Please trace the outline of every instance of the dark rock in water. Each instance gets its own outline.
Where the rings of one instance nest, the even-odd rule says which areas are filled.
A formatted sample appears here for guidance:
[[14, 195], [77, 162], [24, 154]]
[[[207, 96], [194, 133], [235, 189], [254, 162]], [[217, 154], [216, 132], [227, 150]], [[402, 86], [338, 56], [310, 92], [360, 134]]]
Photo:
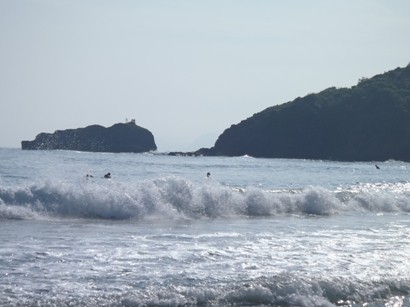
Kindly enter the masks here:
[[209, 153], [210, 149], [206, 148], [202, 148], [196, 151], [190, 152], [183, 152], [179, 151], [175, 152], [169, 152], [168, 155], [171, 156], [205, 156], [209, 155]]
[[391, 159], [406, 161], [410, 161], [410, 64], [404, 68], [399, 68], [373, 77], [369, 79], [362, 78], [357, 85], [350, 88], [329, 88], [317, 94], [312, 94], [281, 105], [271, 107], [227, 129], [221, 134], [213, 147], [207, 150], [201, 149], [195, 153], [204, 155], [235, 156], [249, 155], [256, 157], [279, 158], [294, 158], [351, 161], [383, 161]]
[[97, 125], [93, 125], [83, 128], [62, 130], [58, 130], [51, 134], [47, 133], [41, 133], [37, 135], [34, 141], [22, 141], [22, 150], [56, 150], [54, 149], [99, 152], [129, 152], [138, 153], [150, 151], [157, 149], [153, 135], [149, 130], [136, 125], [134, 121], [127, 123], [119, 123], [107, 128]]
[[195, 152], [182, 152], [179, 151], [175, 152], [169, 152], [168, 155], [171, 156], [194, 156], [196, 155]]

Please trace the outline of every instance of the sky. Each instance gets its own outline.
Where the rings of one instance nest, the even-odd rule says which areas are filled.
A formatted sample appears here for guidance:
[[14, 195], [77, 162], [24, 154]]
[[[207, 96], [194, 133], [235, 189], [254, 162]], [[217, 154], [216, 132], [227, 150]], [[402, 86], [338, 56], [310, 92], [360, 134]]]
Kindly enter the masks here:
[[33, 140], [38, 133], [84, 127], [95, 123], [106, 127], [135, 118], [136, 124], [152, 131], [159, 151], [187, 151], [213, 146], [217, 138], [225, 129], [271, 106], [284, 103], [332, 87], [352, 87], [363, 77], [371, 77], [410, 63], [410, 0], [205, 0], [0, 0], [0, 147], [21, 148], [21, 140]]

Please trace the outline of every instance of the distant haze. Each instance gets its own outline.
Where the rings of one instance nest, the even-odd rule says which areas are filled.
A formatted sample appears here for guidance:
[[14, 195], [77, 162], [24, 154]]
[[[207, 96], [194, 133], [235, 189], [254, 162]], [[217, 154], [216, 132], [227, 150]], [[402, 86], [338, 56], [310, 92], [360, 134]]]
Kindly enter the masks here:
[[372, 76], [399, 67], [405, 67], [410, 61], [410, 0], [287, 1], [249, 0], [198, 1], [78, 0], [0, 0], [0, 147], [20, 147], [21, 140], [32, 140], [39, 133], [98, 124], [108, 126], [131, 119], [154, 134], [159, 151], [195, 150], [201, 147], [211, 147], [224, 129], [270, 106], [290, 101], [298, 97], [330, 87], [349, 87], [356, 84], [359, 78]]

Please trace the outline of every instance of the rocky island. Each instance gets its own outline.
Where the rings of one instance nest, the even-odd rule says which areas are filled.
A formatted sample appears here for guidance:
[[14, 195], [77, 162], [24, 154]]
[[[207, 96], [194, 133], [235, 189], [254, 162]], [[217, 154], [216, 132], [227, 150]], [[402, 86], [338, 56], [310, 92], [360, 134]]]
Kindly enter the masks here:
[[203, 148], [191, 154], [198, 155], [223, 156], [238, 156], [247, 155], [255, 157], [276, 158], [292, 158], [349, 161], [383, 161], [391, 159], [405, 161], [410, 161], [410, 64], [404, 68], [400, 68], [369, 78], [362, 78], [357, 85], [350, 88], [329, 88], [317, 94], [310, 94], [306, 96], [281, 105], [273, 106], [227, 129], [221, 134], [212, 148]]
[[98, 125], [93, 125], [83, 128], [62, 130], [58, 130], [53, 133], [41, 133], [36, 136], [35, 140], [31, 141], [21, 141], [22, 150], [57, 150], [55, 149], [97, 152], [111, 152], [115, 153], [122, 152], [128, 152], [139, 153], [156, 150], [157, 148], [153, 135], [150, 131], [135, 124], [135, 119], [127, 123], [118, 123], [108, 128]]

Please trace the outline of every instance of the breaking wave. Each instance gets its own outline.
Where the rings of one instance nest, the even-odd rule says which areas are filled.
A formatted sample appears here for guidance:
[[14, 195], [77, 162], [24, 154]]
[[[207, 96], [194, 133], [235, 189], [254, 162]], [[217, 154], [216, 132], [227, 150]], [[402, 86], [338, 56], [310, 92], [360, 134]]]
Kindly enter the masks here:
[[60, 181], [47, 181], [24, 186], [0, 186], [0, 218], [8, 219], [71, 218], [109, 219], [121, 220], [126, 219], [140, 220], [161, 218], [170, 219], [186, 218], [190, 219], [247, 216], [245, 217], [294, 215], [307, 216], [329, 216], [349, 211], [378, 212], [410, 212], [410, 183], [368, 184], [339, 188], [333, 191], [320, 187], [311, 186], [303, 189], [274, 191], [261, 189], [256, 187], [236, 188], [222, 185], [210, 180], [201, 184], [191, 182], [181, 177], [166, 177], [125, 184], [112, 181], [82, 181], [77, 183]]

